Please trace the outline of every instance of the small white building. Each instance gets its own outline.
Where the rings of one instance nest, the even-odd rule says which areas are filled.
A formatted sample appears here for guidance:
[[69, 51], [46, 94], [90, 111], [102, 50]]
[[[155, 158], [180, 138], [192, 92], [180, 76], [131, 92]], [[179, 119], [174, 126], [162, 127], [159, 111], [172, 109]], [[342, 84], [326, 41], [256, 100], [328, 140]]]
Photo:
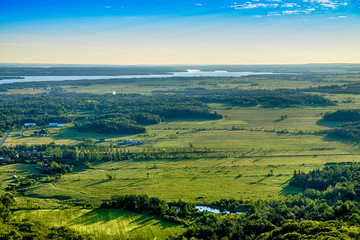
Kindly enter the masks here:
[[36, 123], [24, 123], [24, 126], [27, 127], [35, 127], [36, 125]]
[[134, 144], [135, 143], [132, 139], [128, 139], [124, 141], [123, 140], [123, 144], [130, 145], [130, 144]]
[[49, 127], [63, 127], [63, 124], [55, 123], [49, 123]]

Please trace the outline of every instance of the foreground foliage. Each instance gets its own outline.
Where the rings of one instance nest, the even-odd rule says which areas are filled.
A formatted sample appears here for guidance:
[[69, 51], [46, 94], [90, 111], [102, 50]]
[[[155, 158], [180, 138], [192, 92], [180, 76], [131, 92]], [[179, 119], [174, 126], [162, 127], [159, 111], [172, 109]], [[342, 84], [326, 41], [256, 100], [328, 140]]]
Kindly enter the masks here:
[[[303, 187], [313, 187], [307, 189], [304, 195], [300, 194], [295, 196], [290, 196], [282, 199], [266, 201], [260, 201], [226, 200], [224, 199], [218, 202], [214, 202], [211, 206], [223, 209], [237, 211], [241, 211], [245, 214], [235, 215], [226, 214], [224, 215], [217, 215], [209, 214], [197, 219], [184, 235], [185, 237], [190, 238], [194, 237], [200, 239], [220, 239], [224, 238], [233, 239], [349, 239], [358, 239], [360, 236], [360, 222], [359, 197], [360, 192], [356, 190], [358, 185], [359, 166], [355, 165], [350, 165], [346, 166], [334, 166], [326, 168], [323, 170], [315, 170], [307, 174], [296, 172], [291, 182], [292, 185]], [[339, 175], [344, 174], [343, 180]]]
[[61, 239], [78, 240], [95, 239], [90, 236], [81, 234], [77, 232], [66, 227], [54, 227], [50, 228], [38, 222], [27, 219], [20, 221], [12, 221], [11, 218], [12, 215], [10, 209], [15, 203], [14, 196], [8, 193], [0, 197], [0, 239], [37, 239], [41, 240], [52, 239]]

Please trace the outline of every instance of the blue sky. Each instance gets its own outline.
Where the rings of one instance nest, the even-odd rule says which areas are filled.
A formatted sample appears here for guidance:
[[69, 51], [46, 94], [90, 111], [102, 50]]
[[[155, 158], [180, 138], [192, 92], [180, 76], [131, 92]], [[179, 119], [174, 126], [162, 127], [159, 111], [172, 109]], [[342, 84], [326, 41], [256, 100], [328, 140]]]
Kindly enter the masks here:
[[122, 64], [256, 64], [330, 62], [360, 62], [360, 14], [359, 1], [347, 0], [258, 0], [230, 1], [206, 0], [202, 1], [178, 0], [173, 1], [155, 0], [151, 1], [135, 0], [127, 1], [99, 0], [50, 0], [46, 1], [40, 0], [23, 1], [15, 0], [0, 0], [0, 62], [59, 63]]

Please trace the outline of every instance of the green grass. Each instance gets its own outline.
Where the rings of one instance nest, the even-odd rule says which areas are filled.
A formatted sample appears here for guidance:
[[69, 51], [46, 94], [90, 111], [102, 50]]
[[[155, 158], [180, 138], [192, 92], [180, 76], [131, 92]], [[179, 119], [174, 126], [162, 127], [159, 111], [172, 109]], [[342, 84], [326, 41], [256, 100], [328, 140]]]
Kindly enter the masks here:
[[166, 239], [171, 235], [181, 234], [185, 229], [178, 225], [162, 221], [150, 216], [138, 214], [123, 210], [115, 209], [63, 209], [59, 210], [23, 210], [14, 212], [15, 219], [20, 220], [26, 218], [35, 219], [45, 224], [50, 227], [57, 226], [67, 226], [82, 233], [86, 233], [95, 235], [96, 239]]
[[[340, 124], [320, 121], [323, 113], [341, 108], [353, 108], [360, 107], [360, 96], [341, 94], [322, 94], [327, 98], [338, 101], [338, 106], [324, 107], [278, 108], [262, 108], [258, 107], [244, 108], [232, 105], [220, 104], [209, 104], [211, 108], [226, 117], [218, 120], [198, 119], [167, 119], [159, 124], [146, 126], [147, 134], [130, 135], [84, 133], [78, 132], [71, 128], [72, 124], [66, 124], [60, 133], [60, 128], [49, 128], [51, 135], [47, 137], [32, 136], [33, 129], [25, 129], [25, 137], [14, 135], [22, 129], [15, 129], [6, 141], [5, 145], [50, 143], [75, 145], [81, 143], [86, 139], [94, 139], [97, 144], [111, 144], [109, 143], [100, 143], [98, 139], [116, 140], [132, 139], [145, 141], [143, 145], [129, 147], [136, 148], [157, 147], [161, 148], [176, 147], [187, 147], [191, 144], [196, 148], [207, 147], [230, 154], [227, 158], [218, 159], [160, 160], [126, 161], [95, 164], [94, 168], [85, 170], [77, 169], [71, 173], [64, 175], [58, 182], [44, 183], [37, 183], [29, 188], [24, 197], [19, 197], [18, 202], [24, 206], [38, 204], [42, 206], [58, 206], [61, 199], [85, 200], [97, 204], [115, 194], [142, 193], [168, 200], [176, 200], [181, 199], [192, 202], [207, 202], [229, 197], [255, 199], [269, 198], [301, 192], [301, 190], [288, 187], [288, 182], [294, 171], [299, 169], [307, 171], [322, 167], [328, 162], [345, 162], [360, 161], [360, 151], [357, 144], [338, 139], [328, 139], [325, 134], [314, 134], [318, 131], [332, 129]], [[281, 86], [285, 88], [297, 88], [321, 85], [335, 84], [339, 77], [331, 78], [324, 76], [323, 82], [301, 82], [290, 79], [281, 81], [262, 76], [247, 80], [260, 85], [251, 87], [245, 78], [235, 79], [209, 79], [210, 84], [217, 82], [217, 86], [203, 85], [199, 84], [202, 80], [190, 80], [176, 81], [169, 79], [164, 79], [153, 81], [146, 80], [130, 82], [121, 81], [117, 84], [101, 84], [82, 87], [65, 86], [64, 89], [73, 92], [110, 93], [114, 90], [118, 93], [130, 93], [149, 94], [155, 90], [183, 89], [190, 87], [204, 87], [214, 89], [240, 87], [246, 89], [271, 89]], [[12, 174], [8, 165], [0, 167], [1, 192], [12, 181], [7, 178]], [[14, 165], [14, 169], [38, 173], [32, 165]], [[116, 176], [116, 180], [107, 180], [106, 173]], [[273, 129], [277, 131], [288, 130], [287, 134], [268, 132]], [[282, 115], [288, 115], [287, 119], [279, 121]], [[308, 132], [306, 134], [296, 134], [300, 131]], [[269, 176], [270, 170], [274, 172], [273, 176]], [[29, 202], [31, 196], [35, 202]], [[19, 172], [26, 175], [28, 172]], [[360, 79], [347, 79], [357, 81]]]
[[[190, 119], [172, 119], [156, 125], [147, 126], [148, 133], [139, 135], [108, 135], [79, 133], [72, 129], [65, 127], [60, 136], [57, 129], [51, 130], [53, 137], [29, 137], [32, 141], [27, 142], [39, 143], [39, 139], [51, 142], [71, 144], [80, 143], [85, 138], [92, 138], [96, 140], [102, 138], [116, 140], [131, 138], [146, 141], [143, 145], [131, 147], [132, 148], [157, 147], [161, 148], [176, 147], [188, 147], [190, 143], [196, 148], [208, 147], [223, 152], [228, 152], [229, 157], [220, 159], [162, 160], [126, 161], [96, 164], [93, 169], [77, 170], [69, 174], [64, 175], [58, 182], [44, 183], [37, 183], [26, 192], [25, 196], [57, 201], [63, 199], [85, 200], [97, 204], [115, 194], [142, 193], [168, 200], [176, 200], [181, 199], [192, 202], [207, 202], [229, 197], [254, 199], [255, 198], [272, 198], [277, 196], [297, 193], [301, 190], [288, 187], [288, 182], [294, 171], [299, 169], [307, 171], [317, 168], [322, 168], [327, 162], [344, 162], [360, 161], [360, 150], [356, 144], [349, 142], [326, 138], [324, 134], [295, 134], [299, 130], [312, 132], [329, 129], [329, 123], [318, 124], [321, 114], [334, 108], [301, 108], [279, 109], [244, 108], [234, 108], [229, 110], [221, 109], [216, 110], [228, 118], [218, 120]], [[22, 137], [17, 138], [11, 135], [8, 144], [19, 143]], [[283, 134], [266, 131], [270, 129], [281, 130], [287, 129], [290, 133]], [[116, 180], [107, 180], [106, 173], [116, 176]], [[285, 120], [277, 121], [284, 113], [289, 117]], [[270, 170], [274, 170], [274, 176], [269, 176]], [[243, 130], [231, 130], [233, 126]], [[6, 187], [6, 181], [2, 188]]]

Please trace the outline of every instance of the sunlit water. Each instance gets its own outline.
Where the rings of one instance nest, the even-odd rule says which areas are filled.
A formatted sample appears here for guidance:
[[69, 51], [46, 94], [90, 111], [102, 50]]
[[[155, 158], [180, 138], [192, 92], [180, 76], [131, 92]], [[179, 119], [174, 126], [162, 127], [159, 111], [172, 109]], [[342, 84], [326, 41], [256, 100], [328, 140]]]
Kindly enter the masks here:
[[221, 212], [220, 210], [206, 206], [197, 206], [195, 207], [198, 211], [203, 212], [217, 213], [230, 214], [243, 214], [242, 212], [230, 213], [232, 212], [226, 211]]

